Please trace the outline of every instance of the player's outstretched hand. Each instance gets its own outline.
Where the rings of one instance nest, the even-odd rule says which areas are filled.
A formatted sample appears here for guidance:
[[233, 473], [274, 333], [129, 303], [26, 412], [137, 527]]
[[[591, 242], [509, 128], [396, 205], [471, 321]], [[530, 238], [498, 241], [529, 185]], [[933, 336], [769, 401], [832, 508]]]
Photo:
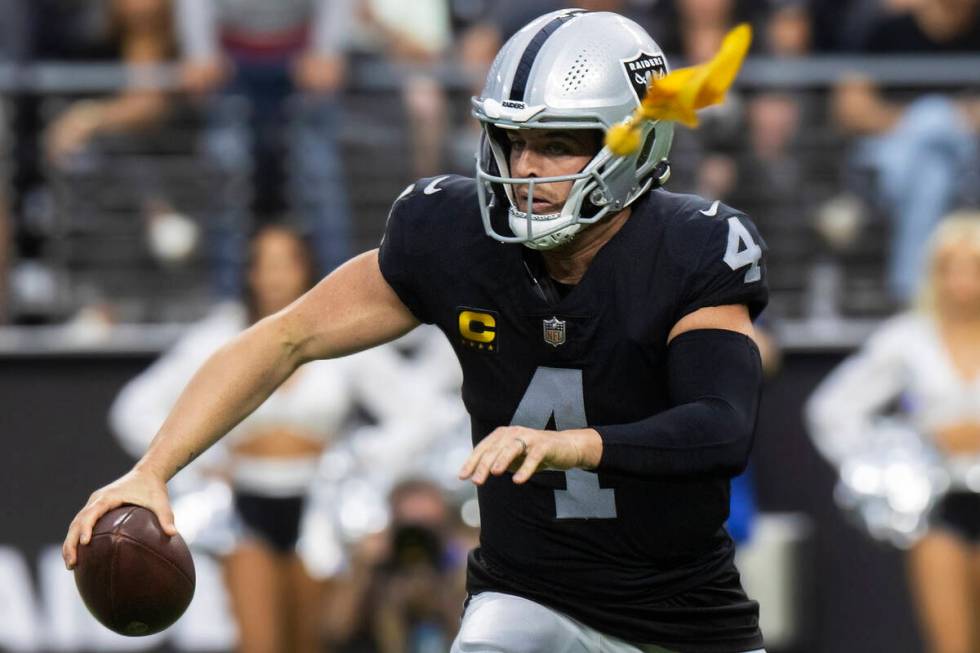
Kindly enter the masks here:
[[71, 523], [62, 548], [63, 558], [67, 569], [73, 569], [77, 561], [77, 546], [89, 544], [94, 525], [100, 517], [110, 510], [124, 504], [132, 504], [142, 506], [152, 511], [156, 516], [166, 534], [172, 536], [177, 534], [165, 482], [152, 473], [135, 467], [130, 472], [108, 485], [94, 492], [84, 507], [76, 516]]
[[500, 476], [508, 470], [514, 472], [513, 481], [519, 484], [524, 483], [539, 469], [567, 470], [576, 467], [591, 469], [598, 465], [602, 450], [601, 438], [594, 429], [577, 429], [561, 431], [552, 431], [533, 429], [517, 426], [497, 427], [478, 444], [460, 470], [459, 476], [461, 480], [471, 479], [476, 485], [482, 485], [490, 475]]

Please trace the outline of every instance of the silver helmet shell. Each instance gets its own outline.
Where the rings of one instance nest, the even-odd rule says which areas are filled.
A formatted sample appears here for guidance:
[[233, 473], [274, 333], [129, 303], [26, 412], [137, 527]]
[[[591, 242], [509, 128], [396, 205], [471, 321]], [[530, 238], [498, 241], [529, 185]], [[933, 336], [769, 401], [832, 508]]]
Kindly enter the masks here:
[[[484, 131], [476, 169], [481, 214], [487, 234], [501, 242], [519, 242], [535, 249], [550, 249], [569, 242], [584, 226], [623, 209], [649, 189], [666, 181], [670, 174], [667, 158], [673, 135], [673, 122], [655, 121], [643, 124], [640, 149], [632, 155], [616, 158], [604, 146], [579, 173], [554, 177], [513, 177], [509, 169], [509, 145], [504, 130], [527, 129], [565, 130], [569, 129], [606, 130], [629, 115], [639, 105], [651, 76], [668, 73], [666, 58], [657, 43], [636, 23], [614, 13], [566, 9], [547, 14], [532, 21], [507, 41], [493, 62], [481, 95], [472, 99], [473, 115], [480, 121]], [[561, 211], [554, 214], [533, 213], [534, 186], [563, 181], [573, 184]], [[494, 208], [506, 206], [510, 235], [493, 225]], [[528, 186], [527, 212], [519, 210], [515, 197], [515, 186]]]

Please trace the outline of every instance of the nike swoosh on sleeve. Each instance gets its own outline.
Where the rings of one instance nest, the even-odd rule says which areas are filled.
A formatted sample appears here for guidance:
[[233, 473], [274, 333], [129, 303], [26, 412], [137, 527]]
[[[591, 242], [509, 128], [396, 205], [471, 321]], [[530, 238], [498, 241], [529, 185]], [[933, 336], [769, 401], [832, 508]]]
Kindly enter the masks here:
[[402, 199], [411, 193], [415, 187], [415, 183], [408, 185], [399, 195], [395, 200], [396, 202]]
[[449, 175], [438, 177], [431, 182], [427, 185], [423, 191], [424, 195], [430, 195], [441, 191], [444, 189], [436, 187], [440, 183], [449, 177]]
[[721, 200], [715, 200], [709, 209], [703, 209], [698, 211], [706, 216], [713, 217], [717, 215], [718, 208]]

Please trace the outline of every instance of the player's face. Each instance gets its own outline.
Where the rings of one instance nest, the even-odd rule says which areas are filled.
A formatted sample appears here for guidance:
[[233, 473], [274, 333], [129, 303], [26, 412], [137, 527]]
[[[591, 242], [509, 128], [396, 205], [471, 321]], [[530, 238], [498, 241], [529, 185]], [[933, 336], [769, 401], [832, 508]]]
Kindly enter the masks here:
[[305, 292], [308, 284], [308, 268], [302, 245], [296, 236], [285, 230], [271, 229], [263, 232], [252, 245], [254, 249], [248, 279], [257, 311], [263, 316], [271, 314], [285, 307]]
[[[599, 148], [599, 137], [596, 132], [588, 130], [552, 130], [525, 129], [506, 131], [510, 145], [510, 171], [512, 176], [537, 178], [575, 174], [581, 171], [595, 155]], [[535, 185], [532, 210], [536, 214], [550, 214], [560, 212], [574, 181]], [[518, 209], [527, 213], [528, 185], [516, 185], [514, 191]]]
[[936, 275], [937, 291], [940, 304], [946, 308], [956, 311], [964, 311], [975, 312], [980, 310], [980, 249], [968, 242], [956, 242], [949, 244], [940, 251], [936, 261]]

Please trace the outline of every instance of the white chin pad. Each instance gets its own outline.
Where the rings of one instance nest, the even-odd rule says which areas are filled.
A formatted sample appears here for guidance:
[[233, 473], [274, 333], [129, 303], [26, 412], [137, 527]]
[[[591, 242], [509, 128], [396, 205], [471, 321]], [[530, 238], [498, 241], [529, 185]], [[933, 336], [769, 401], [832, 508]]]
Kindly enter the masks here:
[[[528, 238], [528, 222], [531, 226], [530, 238], [522, 243], [531, 249], [542, 250], [552, 249], [571, 241], [580, 230], [582, 225], [574, 221], [574, 217], [563, 217], [559, 214], [534, 216], [538, 219], [528, 221], [526, 214], [512, 209], [508, 212], [509, 226], [514, 235], [523, 238]], [[551, 233], [546, 235], [540, 235], [553, 230], [562, 225], [566, 225]]]

